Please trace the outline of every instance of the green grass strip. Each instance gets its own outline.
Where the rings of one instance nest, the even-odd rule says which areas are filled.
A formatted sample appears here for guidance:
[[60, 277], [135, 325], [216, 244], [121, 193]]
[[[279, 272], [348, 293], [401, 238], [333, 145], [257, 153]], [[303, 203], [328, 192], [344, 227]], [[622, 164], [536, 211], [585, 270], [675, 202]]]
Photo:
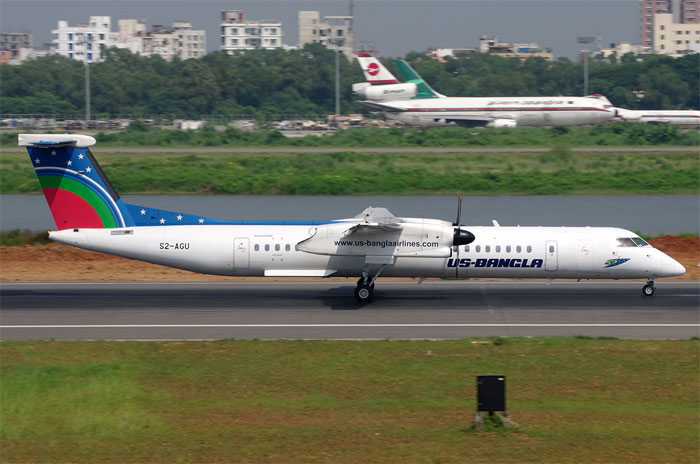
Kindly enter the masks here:
[[[587, 339], [567, 338], [511, 338], [432, 341], [299, 341], [83, 342], [33, 341], [0, 343], [1, 386], [0, 441], [4, 462], [455, 462], [611, 462], [622, 463], [695, 462], [699, 453], [698, 394], [700, 390], [700, 341]], [[470, 427], [475, 404], [475, 375], [494, 372], [507, 375], [507, 405], [517, 428], [474, 432]]]

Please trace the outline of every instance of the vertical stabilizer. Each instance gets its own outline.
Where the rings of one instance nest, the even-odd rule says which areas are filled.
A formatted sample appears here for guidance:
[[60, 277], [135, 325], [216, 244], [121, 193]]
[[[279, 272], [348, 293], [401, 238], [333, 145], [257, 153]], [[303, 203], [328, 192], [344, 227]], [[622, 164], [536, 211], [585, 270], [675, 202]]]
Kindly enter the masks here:
[[406, 82], [416, 84], [417, 88], [417, 94], [415, 98], [444, 98], [445, 96], [437, 92], [428, 85], [415, 71], [407, 62], [401, 59], [394, 60], [394, 61]]
[[361, 67], [367, 82], [372, 85], [395, 84], [399, 82], [391, 72], [376, 58], [371, 54], [367, 52], [357, 52], [356, 55], [358, 62]]
[[19, 145], [26, 147], [57, 227], [59, 230], [73, 228], [116, 228], [134, 225], [125, 204], [104, 174], [88, 147], [95, 144], [95, 139], [89, 136], [73, 134], [20, 134], [18, 138]]

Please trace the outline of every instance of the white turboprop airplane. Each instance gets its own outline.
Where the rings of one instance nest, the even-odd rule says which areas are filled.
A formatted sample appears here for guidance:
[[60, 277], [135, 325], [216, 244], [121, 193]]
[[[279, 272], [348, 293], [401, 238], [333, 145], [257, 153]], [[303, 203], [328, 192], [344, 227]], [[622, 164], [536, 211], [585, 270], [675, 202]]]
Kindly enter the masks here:
[[635, 122], [655, 124], [670, 124], [688, 126], [700, 126], [700, 111], [694, 110], [629, 110], [621, 108], [616, 108], [616, 119], [628, 122]]
[[617, 228], [580, 227], [499, 227], [467, 227], [461, 225], [458, 212], [456, 223], [433, 219], [396, 217], [384, 208], [368, 208], [353, 218], [315, 222], [228, 221], [125, 203], [111, 185], [89, 149], [95, 142], [93, 137], [71, 134], [19, 134], [19, 146], [26, 146], [58, 229], [49, 233], [49, 239], [82, 248], [201, 273], [236, 276], [360, 277], [354, 294], [360, 303], [372, 300], [376, 278], [380, 276], [458, 278], [507, 278], [648, 279], [642, 294], [653, 295], [656, 278], [683, 274], [686, 270], [677, 261], [651, 246], [632, 232]]
[[424, 126], [440, 126], [453, 125], [469, 127], [502, 127], [594, 124], [611, 120], [615, 115], [615, 108], [605, 97], [598, 95], [583, 97], [560, 96], [548, 97], [447, 97], [436, 92], [403, 60], [394, 60], [408, 82], [401, 83], [371, 54], [359, 51], [356, 55], [368, 82], [353, 84], [353, 93], [364, 101], [357, 102], [372, 110], [381, 112], [386, 118]]

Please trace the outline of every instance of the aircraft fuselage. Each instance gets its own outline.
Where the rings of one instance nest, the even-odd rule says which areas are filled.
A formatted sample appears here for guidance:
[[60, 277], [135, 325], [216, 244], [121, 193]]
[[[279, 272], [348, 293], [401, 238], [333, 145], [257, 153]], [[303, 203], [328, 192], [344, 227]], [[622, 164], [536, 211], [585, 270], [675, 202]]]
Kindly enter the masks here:
[[[50, 233], [50, 239], [74, 246], [201, 273], [235, 276], [278, 276], [357, 277], [359, 270], [366, 266], [373, 272], [386, 263], [381, 276], [414, 277], [429, 277], [568, 278], [654, 278], [681, 274], [685, 271], [676, 261], [651, 246], [619, 246], [618, 238], [636, 237], [635, 233], [616, 228], [572, 227], [467, 227], [477, 238], [468, 245], [446, 249], [441, 241], [427, 237], [421, 242], [408, 242], [400, 236], [379, 239], [353, 234], [348, 237], [333, 237], [328, 248], [317, 253], [302, 252], [297, 245], [313, 235], [315, 226], [274, 226], [189, 225], [185, 226], [158, 226], [111, 229], [68, 229]], [[418, 256], [401, 256], [401, 247], [407, 244], [419, 250]]]

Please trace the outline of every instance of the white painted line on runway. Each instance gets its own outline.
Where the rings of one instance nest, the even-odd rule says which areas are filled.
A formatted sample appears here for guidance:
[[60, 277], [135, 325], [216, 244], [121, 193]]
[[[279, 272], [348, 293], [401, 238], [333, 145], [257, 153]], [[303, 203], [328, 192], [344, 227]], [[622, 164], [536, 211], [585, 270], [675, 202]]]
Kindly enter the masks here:
[[543, 324], [523, 323], [504, 324], [506, 323], [480, 324], [458, 323], [422, 323], [412, 324], [405, 324], [113, 324], [57, 325], [1, 325], [0, 329], [8, 329], [69, 328], [73, 329], [78, 328], [384, 328], [439, 327], [696, 327], [700, 328], [700, 324], [666, 323], [589, 323], [585, 324], [565, 323], [547, 323]]

